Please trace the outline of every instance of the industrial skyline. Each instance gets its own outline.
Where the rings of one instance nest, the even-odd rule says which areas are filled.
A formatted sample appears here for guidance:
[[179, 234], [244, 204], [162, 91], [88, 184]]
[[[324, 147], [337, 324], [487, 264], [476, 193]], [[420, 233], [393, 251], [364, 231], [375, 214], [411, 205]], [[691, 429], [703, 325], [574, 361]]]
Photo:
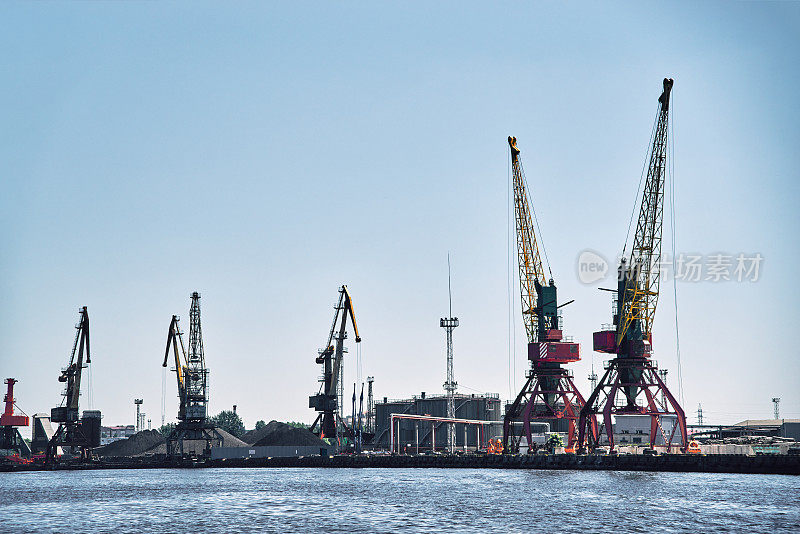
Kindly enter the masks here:
[[[525, 150], [525, 167], [561, 300], [575, 300], [563, 313], [583, 358], [571, 365], [578, 389], [588, 397], [590, 368], [602, 373], [604, 357], [592, 352], [592, 334], [609, 314], [609, 295], [580, 281], [576, 265], [582, 252], [593, 249], [607, 258], [613, 271], [628, 219], [611, 205], [632, 206], [647, 147], [645, 141], [662, 77], [675, 77], [673, 101], [676, 252], [688, 254], [761, 255], [759, 280], [677, 283], [681, 363], [677, 369], [673, 285], [664, 281], [654, 333], [656, 357], [687, 411], [701, 404], [706, 424], [770, 418], [780, 397], [780, 416], [800, 418], [799, 363], [785, 343], [800, 321], [794, 275], [800, 219], [795, 208], [800, 196], [794, 153], [800, 142], [798, 107], [792, 104], [798, 81], [800, 12], [793, 4], [670, 6], [514, 6], [518, 13], [462, 3], [429, 6], [426, 18], [413, 9], [368, 6], [332, 8], [321, 3], [302, 13], [272, 5], [212, 14], [209, 4], [167, 6], [14, 4], [3, 8], [10, 25], [0, 37], [5, 82], [0, 92], [9, 109], [0, 149], [5, 188], [0, 203], [0, 370], [18, 379], [14, 396], [27, 414], [46, 412], [62, 400], [57, 378], [73, 344], [75, 315], [85, 305], [92, 311], [92, 365], [84, 375], [81, 409], [102, 409], [104, 425], [132, 424], [134, 398], [155, 422], [160, 414], [164, 327], [195, 289], [203, 295], [203, 339], [210, 384], [209, 416], [235, 404], [249, 429], [258, 419], [313, 422], [307, 398], [320, 370], [313, 360], [330, 322], [333, 288], [346, 284], [357, 303], [364, 376], [374, 376], [375, 399], [442, 392], [442, 364], [447, 357], [436, 320], [447, 313], [441, 267], [449, 250], [453, 259], [453, 308], [458, 311], [457, 369], [459, 393], [496, 392], [512, 400], [521, 386], [528, 345], [518, 303], [508, 135], [516, 136]], [[165, 421], [174, 422], [179, 400], [168, 375]], [[354, 341], [350, 338], [344, 376], [357, 377]], [[660, 19], [669, 44], [652, 37], [652, 17]], [[768, 315], [767, 336], [749, 327]], [[750, 372], [755, 358], [764, 372]]]

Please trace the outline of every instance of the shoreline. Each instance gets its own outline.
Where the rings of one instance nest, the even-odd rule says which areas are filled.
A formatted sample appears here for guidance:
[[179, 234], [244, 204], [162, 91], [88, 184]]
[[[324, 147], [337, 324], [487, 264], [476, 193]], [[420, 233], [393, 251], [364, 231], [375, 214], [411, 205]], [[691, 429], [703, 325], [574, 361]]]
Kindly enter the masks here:
[[230, 459], [206, 459], [169, 461], [165, 458], [124, 458], [106, 459], [89, 462], [64, 462], [48, 469], [40, 464], [1, 465], [0, 472], [23, 472], [61, 470], [136, 469], [169, 468], [244, 468], [251, 467], [274, 468], [463, 468], [555, 470], [650, 471], [655, 472], [690, 472], [800, 475], [800, 455], [763, 455], [753, 456], [731, 455], [700, 455], [664, 454], [656, 456], [634, 455], [589, 455], [560, 454], [556, 455], [514, 456], [490, 455], [442, 456], [368, 455], [354, 456], [344, 455], [329, 457], [317, 456]]

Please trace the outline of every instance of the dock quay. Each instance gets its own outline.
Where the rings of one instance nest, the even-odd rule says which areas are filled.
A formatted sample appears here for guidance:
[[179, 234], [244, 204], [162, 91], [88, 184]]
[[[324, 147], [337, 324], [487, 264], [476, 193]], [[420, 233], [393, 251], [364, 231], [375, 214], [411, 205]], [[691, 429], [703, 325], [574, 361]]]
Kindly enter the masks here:
[[41, 464], [9, 464], [0, 466], [0, 471], [18, 471], [174, 468], [403, 468], [500, 469], [563, 470], [584, 470], [723, 473], [800, 475], [800, 455], [702, 455], [664, 454], [652, 456], [644, 455], [595, 455], [549, 454], [545, 455], [360, 455], [220, 459], [170, 460], [166, 458], [127, 458], [114, 461], [107, 459], [92, 462], [60, 463], [47, 469]]

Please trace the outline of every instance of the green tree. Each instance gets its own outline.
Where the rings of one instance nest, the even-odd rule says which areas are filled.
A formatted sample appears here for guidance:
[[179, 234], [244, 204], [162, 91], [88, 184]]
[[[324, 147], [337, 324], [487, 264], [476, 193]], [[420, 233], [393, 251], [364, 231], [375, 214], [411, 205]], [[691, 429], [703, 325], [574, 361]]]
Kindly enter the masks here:
[[242, 419], [234, 412], [230, 410], [224, 410], [210, 419], [211, 423], [220, 428], [237, 437], [243, 435], [245, 432], [245, 428]]
[[169, 423], [162, 425], [158, 430], [162, 435], [167, 436], [172, 432], [176, 425], [175, 423]]
[[266, 422], [262, 420], [260, 420], [256, 422], [255, 426], [255, 430], [259, 430], [267, 426]]
[[286, 424], [293, 427], [298, 428], [303, 428], [308, 429], [309, 425], [299, 422], [287, 422]]

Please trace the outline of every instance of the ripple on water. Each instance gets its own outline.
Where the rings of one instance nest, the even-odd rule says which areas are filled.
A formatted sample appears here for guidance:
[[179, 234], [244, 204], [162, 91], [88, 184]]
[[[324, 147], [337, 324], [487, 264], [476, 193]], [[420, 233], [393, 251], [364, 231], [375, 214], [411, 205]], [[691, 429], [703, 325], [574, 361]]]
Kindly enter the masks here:
[[118, 532], [303, 532], [320, 529], [329, 532], [414, 532], [453, 531], [461, 532], [600, 531], [623, 528], [629, 532], [741, 531], [756, 532], [800, 531], [800, 477], [727, 474], [428, 469], [225, 469], [165, 470], [116, 470], [43, 473], [9, 473], [0, 475], [0, 524], [9, 532], [113, 531]]

